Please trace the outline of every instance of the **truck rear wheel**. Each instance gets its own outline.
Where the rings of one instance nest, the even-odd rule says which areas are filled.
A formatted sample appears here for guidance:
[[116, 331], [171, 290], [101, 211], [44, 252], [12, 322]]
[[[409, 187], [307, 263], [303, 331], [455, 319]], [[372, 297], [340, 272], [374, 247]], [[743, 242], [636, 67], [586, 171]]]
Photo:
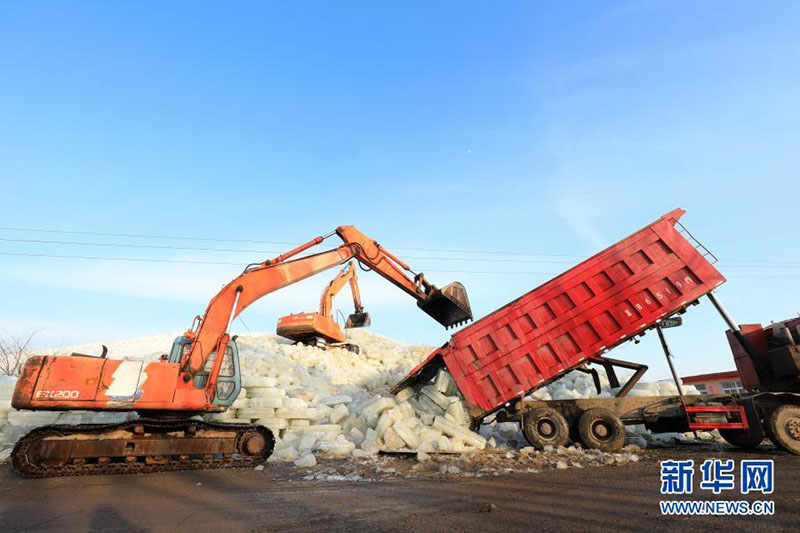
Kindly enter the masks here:
[[788, 452], [793, 454], [800, 455], [800, 406], [794, 405], [780, 405], [769, 413], [767, 421], [771, 438], [775, 443]]
[[600, 408], [592, 408], [584, 412], [579, 418], [577, 428], [579, 437], [582, 443], [588, 447], [608, 452], [616, 452], [624, 446], [626, 434], [624, 425], [618, 416], [608, 409]]
[[754, 449], [764, 440], [764, 435], [752, 427], [748, 429], [720, 429], [718, 430], [723, 439], [733, 446], [745, 449]]
[[528, 442], [534, 447], [538, 449], [542, 449], [549, 444], [556, 447], [565, 445], [569, 439], [569, 427], [563, 415], [556, 410], [548, 407], [536, 408], [524, 413], [522, 419], [522, 428], [523, 434]]

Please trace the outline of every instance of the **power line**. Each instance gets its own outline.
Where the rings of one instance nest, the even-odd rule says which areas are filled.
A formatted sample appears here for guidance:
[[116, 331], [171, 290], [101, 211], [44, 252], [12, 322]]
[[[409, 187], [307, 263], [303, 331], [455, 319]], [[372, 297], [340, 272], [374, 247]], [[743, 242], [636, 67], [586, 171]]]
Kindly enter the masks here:
[[[304, 243], [292, 241], [273, 241], [229, 238], [198, 237], [192, 236], [155, 234], [83, 231], [37, 228], [7, 227], [0, 227], [0, 231], [78, 235], [113, 237], [161, 239], [171, 240], [242, 243], [249, 244], [299, 245]], [[494, 255], [558, 257], [577, 259], [586, 259], [588, 255], [536, 252], [473, 249], [457, 249], [397, 246], [390, 247], [398, 250], [455, 253], [489, 254]], [[150, 245], [118, 244], [106, 243], [80, 243], [84, 245], [93, 246], [97, 245], [162, 249], [232, 252], [267, 253], [281, 253], [273, 250], [256, 250], [222, 249], [191, 247], [177, 247]], [[726, 264], [741, 263], [775, 263], [791, 265], [800, 265], [800, 260], [746, 260], [724, 259], [719, 261]], [[464, 260], [477, 261], [479, 258], [448, 258], [408, 257], [412, 259]], [[11, 239], [2, 239], [4, 241], [37, 242], [33, 240]], [[46, 243], [61, 244], [54, 241], [41, 241]], [[514, 260], [504, 260], [510, 263]], [[492, 261], [501, 261], [497, 259]]]
[[[72, 255], [42, 254], [35, 254], [8, 252], [0, 252], [0, 255], [9, 256], [34, 257], [43, 258], [110, 261], [133, 262], [160, 263], [199, 264], [209, 265], [242, 266], [242, 262], [224, 262], [144, 258], [94, 256]], [[474, 270], [423, 269], [418, 269], [427, 272], [458, 274], [480, 274], [503, 275], [531, 275], [554, 276], [561, 274], [560, 272], [514, 271]], [[732, 278], [800, 278], [800, 275], [759, 275], [731, 275], [725, 277]]]
[[[189, 251], [231, 252], [244, 253], [271, 254], [279, 254], [283, 251], [276, 250], [237, 249], [219, 248], [173, 246], [140, 244], [122, 243], [102, 243], [82, 241], [63, 241], [39, 239], [27, 239], [5, 238], [0, 237], [0, 242], [13, 242], [31, 244], [47, 244], [77, 246], [114, 247], [145, 249], [161, 249], [166, 250]], [[513, 259], [457, 257], [417, 256], [406, 256], [405, 259], [481, 262], [537, 263], [570, 264], [575, 261], [564, 261]], [[335, 247], [323, 247], [323, 249], [334, 249]]]
[[141, 234], [131, 233], [98, 232], [66, 230], [25, 228], [11, 227], [0, 227], [1, 231], [10, 231], [40, 233], [46, 233], [99, 236], [125, 237], [128, 238], [147, 238], [198, 241], [227, 242], [234, 242], [254, 244], [268, 244], [291, 245], [302, 244], [293, 242], [281, 241], [267, 241], [223, 238], [194, 237], [171, 235]]
[[761, 275], [757, 274], [753, 275], [746, 274], [744, 275], [726, 275], [725, 278], [738, 278], [736, 279], [745, 278], [800, 278], [800, 275], [771, 275], [773, 274]]
[[[93, 260], [104, 261], [144, 262], [165, 263], [197, 264], [216, 265], [244, 266], [242, 262], [222, 262], [190, 260], [182, 260], [147, 258], [117, 257], [101, 256], [68, 255], [54, 254], [23, 253], [11, 252], [0, 252], [0, 255], [9, 256], [31, 257], [65, 259]], [[484, 271], [444, 270], [425, 270], [432, 272], [470, 273], [525, 274], [556, 275], [559, 273], [537, 272], [512, 272], [498, 271], [494, 272]]]
[[[544, 272], [518, 271], [483, 271], [461, 270], [448, 270], [426, 269], [420, 269], [421, 271], [442, 273], [459, 274], [463, 273], [468, 274], [485, 274], [502, 275], [506, 274], [519, 275], [539, 275], [558, 276], [564, 272], [554, 272], [550, 273]], [[726, 278], [800, 278], [800, 275], [727, 275]]]
[[[185, 251], [195, 251], [237, 253], [278, 254], [283, 252], [279, 250], [270, 250], [182, 246], [124, 243], [103, 243], [84, 241], [66, 241], [43, 239], [0, 238], [0, 242], [12, 242], [30, 244], [49, 244], [63, 246], [117, 247], [126, 248]], [[575, 261], [546, 260], [538, 259], [512, 259], [490, 258], [462, 257], [418, 256], [406, 256], [404, 259], [421, 260], [475, 262], [518, 263], [567, 264], [573, 264]], [[728, 267], [741, 268], [800, 268], [800, 262], [793, 264], [789, 261], [758, 261], [754, 260], [748, 261], [739, 261], [740, 265], [733, 261], [720, 260], [720, 263], [725, 263]], [[781, 263], [777, 265], [771, 265], [766, 263]], [[333, 249], [333, 247], [323, 247], [323, 249]]]
[[[305, 243], [286, 241], [272, 241], [226, 238], [197, 237], [173, 235], [103, 232], [64, 230], [36, 228], [0, 227], [1, 231], [10, 231], [36, 233], [47, 233], [77, 235], [114, 237], [138, 238], [218, 242], [228, 242], [256, 244], [299, 245]], [[475, 253], [507, 255], [584, 258], [589, 256], [580, 255], [510, 251], [472, 250], [464, 249], [451, 249], [416, 247], [391, 246], [398, 250], [458, 253]]]
[[[242, 263], [222, 262], [187, 260], [178, 260], [146, 258], [117, 257], [101, 256], [66, 255], [54, 254], [38, 254], [7, 252], [0, 252], [0, 255], [11, 256], [49, 258], [107, 261], [140, 262], [169, 263], [194, 264], [219, 265], [242, 266]], [[452, 273], [508, 274], [525, 274], [548, 275], [554, 276], [560, 274], [552, 272], [533, 272], [527, 271], [523, 272], [495, 271], [478, 271], [456, 270], [440, 270], [434, 269], [432, 270], [424, 269], [429, 272]]]
[[800, 260], [772, 260], [774, 259], [766, 260], [729, 260], [720, 260], [720, 262], [729, 263], [744, 263], [748, 264], [755, 263], [769, 263], [792, 264], [800, 264]]
[[490, 274], [503, 275], [507, 274], [518, 275], [537, 275], [556, 276], [562, 273], [560, 272], [546, 272], [524, 271], [487, 271], [465, 270], [452, 270], [430, 269], [421, 269], [419, 271], [440, 273], [459, 274]]
[[125, 243], [103, 243], [80, 241], [65, 241], [34, 239], [26, 239], [0, 238], [1, 242], [14, 242], [40, 244], [49, 244], [79, 246], [114, 247], [173, 250], [192, 251], [234, 252], [255, 253], [262, 253], [264, 254], [271, 253], [279, 254], [283, 252], [276, 250], [233, 249], [219, 248], [197, 247], [171, 246]]
[[244, 266], [241, 262], [221, 262], [188, 260], [159, 259], [151, 258], [138, 258], [118, 257], [96, 256], [66, 255], [17, 253], [13, 252], [0, 252], [0, 255], [9, 256], [34, 257], [47, 258], [70, 259], [91, 260], [112, 261], [135, 262], [168, 263], [196, 264], [217, 265]]

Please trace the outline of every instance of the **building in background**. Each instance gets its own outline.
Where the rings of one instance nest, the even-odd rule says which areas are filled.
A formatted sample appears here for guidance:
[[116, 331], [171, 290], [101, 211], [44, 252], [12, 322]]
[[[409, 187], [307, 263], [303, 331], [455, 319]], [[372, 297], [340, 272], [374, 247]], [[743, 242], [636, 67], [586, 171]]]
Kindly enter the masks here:
[[743, 391], [742, 383], [738, 371], [730, 371], [682, 377], [682, 382], [687, 385], [693, 385], [703, 394], [719, 394], [723, 393], [728, 394], [737, 393]]

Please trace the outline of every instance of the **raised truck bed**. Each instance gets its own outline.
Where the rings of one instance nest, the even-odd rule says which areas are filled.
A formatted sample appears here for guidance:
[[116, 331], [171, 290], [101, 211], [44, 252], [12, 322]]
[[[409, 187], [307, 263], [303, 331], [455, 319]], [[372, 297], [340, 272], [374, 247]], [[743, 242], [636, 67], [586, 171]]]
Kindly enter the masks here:
[[[592, 447], [608, 450], [618, 449], [624, 442], [624, 424], [642, 424], [654, 431], [683, 431], [715, 428], [730, 434], [746, 432], [749, 426], [745, 407], [731, 395], [704, 396], [630, 397], [626, 396], [647, 369], [645, 365], [608, 358], [608, 351], [657, 327], [665, 350], [669, 350], [659, 326], [665, 319], [683, 313], [707, 294], [731, 325], [731, 321], [711, 292], [726, 280], [712, 264], [717, 260], [677, 221], [686, 211], [677, 209], [454, 334], [449, 342], [434, 351], [393, 388], [393, 393], [408, 387], [418, 389], [446, 367], [468, 407], [474, 428], [489, 415], [497, 412], [499, 420], [518, 420], [529, 443], [537, 447], [564, 444], [571, 438]], [[591, 374], [600, 393], [599, 375], [592, 364], [605, 369], [611, 387], [619, 388], [615, 398], [543, 401], [523, 401], [527, 395], [576, 369]], [[634, 374], [623, 384], [617, 378], [615, 367], [631, 369]]]

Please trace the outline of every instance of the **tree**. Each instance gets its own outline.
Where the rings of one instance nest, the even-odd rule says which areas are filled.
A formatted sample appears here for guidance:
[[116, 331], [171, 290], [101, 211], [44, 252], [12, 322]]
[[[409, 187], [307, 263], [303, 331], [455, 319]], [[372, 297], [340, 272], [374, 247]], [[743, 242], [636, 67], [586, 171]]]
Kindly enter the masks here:
[[18, 376], [22, 366], [29, 356], [32, 355], [29, 348], [32, 341], [35, 336], [40, 330], [32, 330], [26, 333], [18, 334], [13, 334], [4, 330], [2, 336], [0, 336], [0, 375]]

